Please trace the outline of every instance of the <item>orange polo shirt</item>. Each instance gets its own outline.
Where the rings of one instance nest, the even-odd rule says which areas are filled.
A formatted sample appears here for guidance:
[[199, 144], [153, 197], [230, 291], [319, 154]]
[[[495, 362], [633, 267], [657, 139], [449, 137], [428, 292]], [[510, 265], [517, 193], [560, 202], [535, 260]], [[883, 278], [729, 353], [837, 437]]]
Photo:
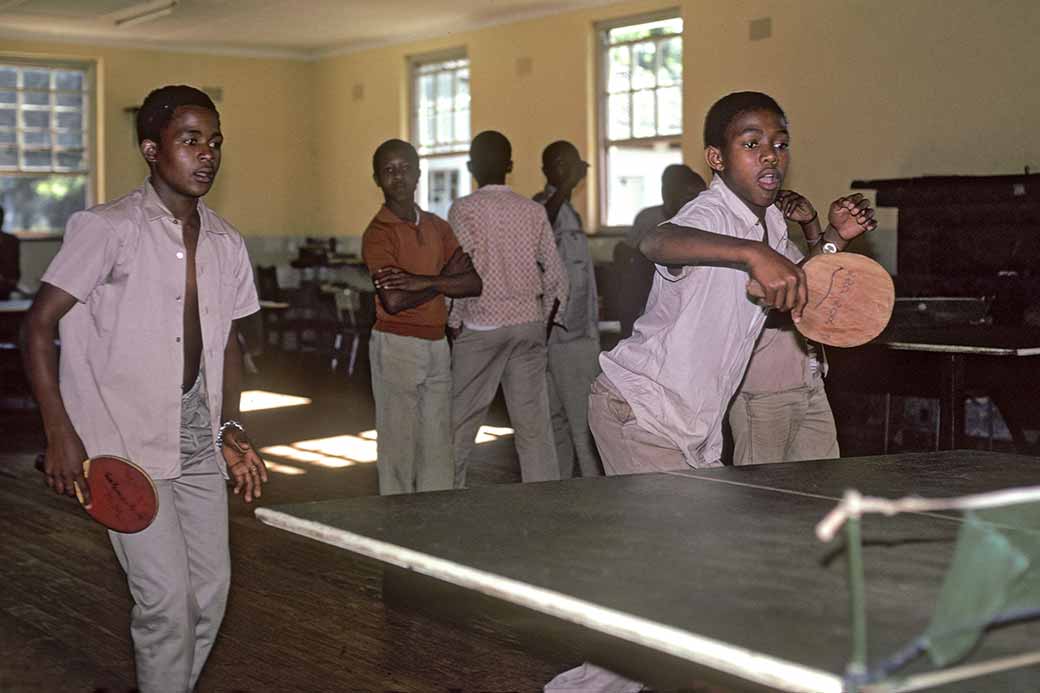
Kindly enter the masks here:
[[[438, 275], [460, 245], [451, 227], [446, 221], [431, 213], [419, 211], [419, 222], [402, 220], [384, 205], [370, 223], [363, 236], [362, 245], [363, 258], [371, 274], [387, 267], [395, 267], [416, 275]], [[444, 338], [448, 311], [444, 296], [438, 296], [414, 308], [406, 309], [394, 315], [388, 314], [377, 294], [376, 301], [376, 322], [373, 329], [393, 334], [431, 340]]]

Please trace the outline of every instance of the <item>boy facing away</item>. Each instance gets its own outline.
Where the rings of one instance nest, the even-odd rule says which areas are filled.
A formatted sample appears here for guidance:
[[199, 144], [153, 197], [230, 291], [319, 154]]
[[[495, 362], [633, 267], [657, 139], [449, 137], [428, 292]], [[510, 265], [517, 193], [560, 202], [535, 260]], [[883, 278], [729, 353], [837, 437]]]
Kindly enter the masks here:
[[[220, 166], [223, 137], [216, 108], [205, 93], [187, 86], [167, 86], [149, 93], [136, 117], [140, 150], [151, 172], [143, 185], [121, 198], [71, 216], [61, 248], [45, 274], [22, 331], [25, 365], [43, 420], [47, 441], [44, 472], [53, 491], [73, 496], [73, 484], [85, 490], [82, 464], [87, 455], [118, 455], [137, 462], [154, 480], [159, 501], [157, 516], [149, 527], [135, 534], [108, 532], [117, 557], [123, 567], [134, 602], [130, 621], [140, 691], [192, 691], [213, 645], [224, 614], [230, 581], [226, 478], [230, 474], [247, 502], [260, 495], [268, 473], [238, 422], [242, 361], [238, 339], [239, 321], [259, 309], [250, 261], [241, 235], [200, 200], [212, 186]], [[54, 342], [60, 331], [60, 362]]]
[[510, 190], [505, 181], [513, 166], [511, 143], [498, 131], [483, 131], [471, 141], [469, 168], [480, 188], [453, 203], [448, 218], [464, 250], [469, 253], [484, 285], [481, 296], [455, 301], [448, 325], [457, 330], [452, 355], [455, 488], [465, 488], [468, 463], [476, 434], [501, 383], [515, 437], [523, 482], [560, 479], [550, 420], [546, 375], [547, 364], [546, 331], [556, 303], [565, 315], [569, 285], [557, 251], [551, 225], [542, 206]]

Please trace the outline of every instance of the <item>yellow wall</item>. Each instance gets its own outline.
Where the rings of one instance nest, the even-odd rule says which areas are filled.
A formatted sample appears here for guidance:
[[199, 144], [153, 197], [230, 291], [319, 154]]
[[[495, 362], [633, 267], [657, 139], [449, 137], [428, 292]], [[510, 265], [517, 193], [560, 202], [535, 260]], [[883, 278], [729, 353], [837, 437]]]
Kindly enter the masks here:
[[[701, 129], [705, 110], [721, 95], [739, 89], [763, 90], [775, 96], [790, 116], [794, 148], [789, 183], [822, 207], [845, 192], [853, 179], [949, 174], [1019, 173], [1026, 164], [1040, 170], [1040, 139], [1034, 135], [1034, 114], [1040, 111], [1040, 61], [1036, 56], [1035, 30], [1040, 26], [1040, 3], [1026, 0], [981, 3], [974, 0], [915, 0], [908, 2], [869, 0], [683, 0], [681, 7], [685, 23], [684, 149], [687, 160], [704, 174]], [[336, 233], [360, 233], [380, 200], [369, 176], [368, 156], [381, 139], [406, 134], [406, 57], [440, 49], [464, 46], [472, 62], [473, 131], [498, 128], [513, 140], [516, 171], [510, 183], [526, 194], [541, 186], [538, 156], [543, 145], [558, 137], [575, 141], [592, 162], [593, 26], [597, 21], [669, 7], [668, 2], [617, 5], [460, 33], [438, 40], [381, 48], [319, 61], [315, 98], [322, 106], [316, 129], [319, 141], [319, 225]], [[889, 210], [870, 242], [869, 251], [894, 270], [896, 215]], [[749, 20], [771, 17], [772, 38], [750, 42]], [[516, 60], [530, 56], [534, 68], [528, 76], [516, 77]], [[365, 84], [364, 100], [352, 102], [348, 93], [355, 83]], [[592, 219], [581, 194], [577, 205]]]
[[[317, 64], [316, 100], [322, 104], [316, 127], [322, 154], [318, 161], [320, 221], [331, 233], [361, 234], [382, 200], [371, 178], [371, 153], [384, 139], [409, 135], [407, 61], [408, 57], [463, 47], [471, 61], [472, 133], [492, 128], [502, 132], [513, 142], [514, 173], [508, 181], [519, 193], [532, 194], [544, 185], [540, 161], [541, 149], [555, 139], [567, 139], [575, 143], [589, 161], [593, 161], [592, 144], [593, 24], [613, 17], [650, 12], [673, 6], [659, 2], [641, 2], [574, 12], [450, 35], [439, 39], [380, 48], [324, 59]], [[579, 211], [586, 211], [589, 184], [581, 186], [575, 200]], [[517, 60], [530, 59], [530, 73], [517, 75]], [[364, 98], [355, 102], [351, 93], [356, 84], [363, 84]]]
[[[790, 184], [823, 208], [855, 179], [947, 174], [998, 174], [1040, 169], [1040, 139], [1034, 135], [1035, 114], [1040, 112], [1040, 64], [1035, 50], [1040, 4], [1031, 0], [888, 0], [680, 0], [685, 26], [684, 150], [688, 161], [704, 173], [700, 130], [705, 111], [716, 98], [735, 89], [759, 89], [774, 95], [790, 116], [794, 145]], [[210, 201], [248, 235], [360, 234], [381, 200], [370, 176], [370, 154], [380, 141], [409, 134], [407, 57], [445, 49], [464, 48], [472, 61], [472, 129], [500, 129], [513, 141], [516, 170], [509, 183], [527, 195], [541, 187], [540, 151], [551, 139], [568, 138], [594, 163], [594, 23], [676, 5], [654, 1], [599, 7], [306, 62], [176, 54], [165, 52], [5, 41], [0, 50], [95, 57], [101, 61], [105, 131], [104, 173], [110, 198], [136, 185], [145, 172], [132, 145], [132, 127], [122, 108], [139, 102], [149, 88], [172, 81], [224, 87], [223, 125], [228, 137], [224, 167]], [[893, 269], [895, 252], [895, 214], [886, 212], [869, 250]], [[752, 43], [748, 38], [748, 21], [770, 16], [773, 37]], [[592, 223], [591, 187], [592, 181], [578, 190], [577, 206]], [[517, 60], [531, 59], [531, 73], [518, 76]], [[362, 85], [363, 95], [355, 99], [354, 85]]]
[[123, 109], [140, 104], [149, 90], [172, 82], [223, 87], [223, 100], [218, 105], [226, 138], [222, 168], [207, 202], [247, 235], [274, 235], [311, 232], [315, 221], [313, 108], [311, 83], [314, 65], [298, 60], [260, 59], [5, 40], [0, 46], [1, 53], [29, 57], [97, 60], [99, 107], [102, 129], [100, 178], [103, 185], [100, 201], [116, 197], [139, 185], [148, 172], [136, 147], [136, 136], [131, 116]]

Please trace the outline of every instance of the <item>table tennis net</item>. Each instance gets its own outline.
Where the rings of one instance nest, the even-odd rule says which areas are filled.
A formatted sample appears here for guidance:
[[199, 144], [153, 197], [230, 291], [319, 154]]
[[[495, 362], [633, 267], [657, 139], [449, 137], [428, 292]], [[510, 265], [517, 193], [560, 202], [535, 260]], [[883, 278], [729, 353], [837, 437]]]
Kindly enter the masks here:
[[[934, 667], [947, 668], [959, 663], [973, 651], [988, 630], [1040, 617], [1040, 486], [945, 499], [927, 499], [912, 497], [896, 500], [863, 497], [853, 491], [817, 526], [817, 535], [828, 541], [841, 526], [851, 527], [865, 511], [890, 515], [902, 512], [932, 512], [944, 510], [961, 510], [963, 516], [952, 558], [943, 580], [930, 622], [925, 631], [897, 652], [868, 666], [864, 662], [850, 664], [850, 675], [857, 679], [851, 689], [891, 678], [914, 659], [927, 653]], [[1007, 659], [1006, 667], [990, 661], [988, 671], [1036, 663], [1040, 654]], [[856, 576], [850, 571], [850, 593], [863, 588], [862, 562]], [[850, 550], [860, 551], [857, 526], [850, 536]], [[865, 613], [856, 614], [854, 608], [853, 621], [860, 619], [865, 629]], [[965, 667], [961, 678], [977, 675]]]

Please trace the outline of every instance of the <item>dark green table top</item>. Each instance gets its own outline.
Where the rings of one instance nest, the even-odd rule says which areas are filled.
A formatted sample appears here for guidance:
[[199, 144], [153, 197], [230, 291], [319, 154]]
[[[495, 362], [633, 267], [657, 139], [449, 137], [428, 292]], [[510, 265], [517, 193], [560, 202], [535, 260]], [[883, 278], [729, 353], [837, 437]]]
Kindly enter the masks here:
[[[911, 493], [929, 497], [956, 496], [1040, 483], [1040, 459], [995, 453], [952, 451], [565, 481], [396, 496], [357, 498], [258, 509], [256, 515], [263, 522], [666, 653], [690, 667], [691, 676], [708, 669], [784, 690], [840, 690], [851, 644], [843, 539], [824, 545], [814, 535], [815, 524], [834, 507], [846, 488], [894, 499]], [[961, 524], [958, 514], [944, 516], [909, 514], [892, 517], [864, 516], [863, 523], [871, 659], [890, 654], [925, 630]], [[1024, 624], [990, 634], [974, 660], [1023, 653], [1040, 635], [1040, 624]], [[996, 678], [1000, 690], [1040, 689], [1038, 670], [1021, 669]], [[997, 690], [971, 682], [948, 690]]]

